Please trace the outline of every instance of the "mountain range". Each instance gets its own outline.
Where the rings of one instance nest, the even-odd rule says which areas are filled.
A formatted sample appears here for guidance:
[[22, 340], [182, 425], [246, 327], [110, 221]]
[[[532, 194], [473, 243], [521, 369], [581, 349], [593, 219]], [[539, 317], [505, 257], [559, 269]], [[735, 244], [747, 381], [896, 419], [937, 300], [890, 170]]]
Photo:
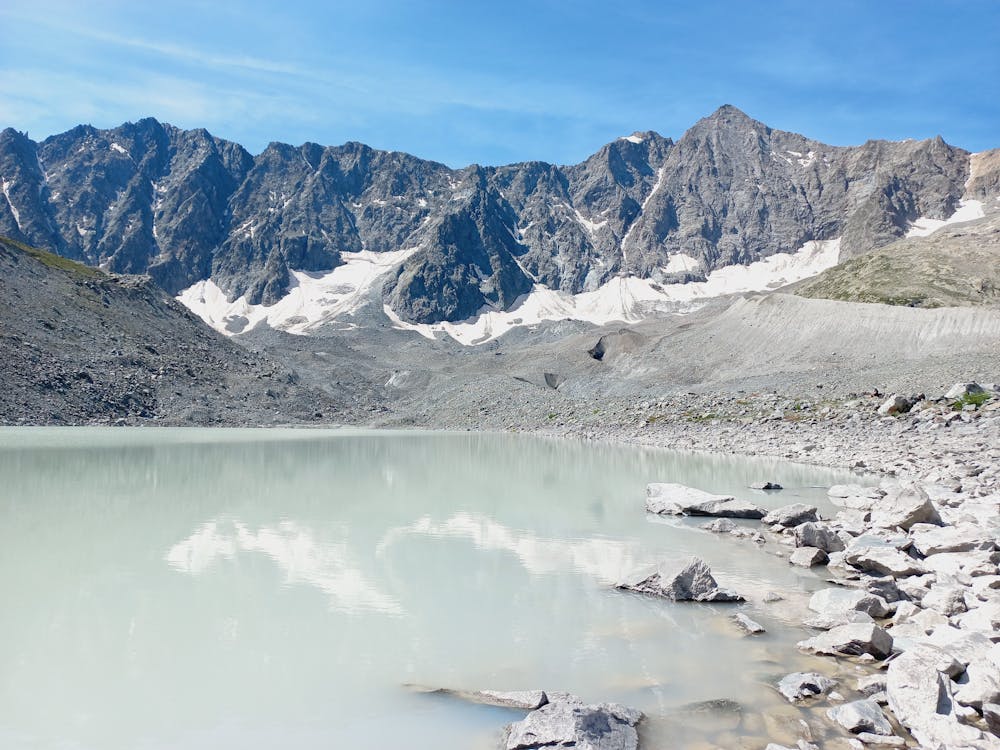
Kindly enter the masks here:
[[203, 130], [183, 130], [148, 118], [105, 131], [84, 125], [37, 142], [10, 127], [0, 134], [0, 234], [113, 273], [147, 274], [171, 296], [209, 278], [231, 300], [242, 297], [250, 305], [274, 305], [297, 285], [293, 272], [324, 273], [345, 264], [345, 254], [407, 251], [384, 277], [381, 300], [403, 322], [463, 321], [485, 310], [508, 310], [538, 285], [572, 295], [595, 290], [617, 277], [637, 277], [661, 285], [697, 282], [715, 270], [798, 250], [811, 241], [839, 240], [840, 261], [863, 255], [905, 236], [921, 221], [945, 221], [967, 201], [992, 198], [1000, 186], [1000, 160], [979, 158], [938, 138], [903, 142], [872, 141], [853, 147], [829, 146], [796, 134], [771, 129], [728, 104], [695, 124], [676, 141], [653, 132], [636, 133], [608, 143], [580, 164], [561, 166], [535, 161], [496, 167], [472, 165], [461, 169], [353, 142], [338, 146], [270, 144], [259, 156]]

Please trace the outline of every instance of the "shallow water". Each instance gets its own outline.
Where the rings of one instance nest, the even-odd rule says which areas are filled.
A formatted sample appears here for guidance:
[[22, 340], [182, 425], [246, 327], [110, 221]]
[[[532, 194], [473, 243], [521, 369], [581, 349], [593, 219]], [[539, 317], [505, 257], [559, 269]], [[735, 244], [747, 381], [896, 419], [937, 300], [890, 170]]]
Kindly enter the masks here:
[[[494, 748], [501, 727], [521, 714], [408, 690], [406, 683], [457, 688], [568, 690], [594, 701], [616, 700], [638, 707], [651, 716], [643, 731], [652, 748], [758, 733], [761, 714], [789, 712], [768, 682], [811, 661], [795, 652], [794, 603], [822, 584], [818, 577], [746, 542], [702, 532], [691, 522], [664, 522], [643, 513], [645, 483], [673, 481], [750, 498], [769, 508], [803, 499], [825, 506], [825, 487], [854, 475], [775, 462], [502, 435], [353, 431], [51, 428], [0, 428], [0, 734], [2, 748], [241, 748], [327, 747]], [[638, 564], [693, 555], [704, 557], [719, 580], [753, 600], [740, 608], [768, 627], [765, 636], [743, 639], [727, 619], [738, 607], [670, 603], [614, 591], [610, 584]], [[742, 721], [676, 711], [685, 703], [730, 698], [745, 705]], [[778, 480], [788, 489], [767, 494], [745, 489], [751, 481]], [[766, 605], [760, 599], [770, 589], [788, 595], [788, 602]]]

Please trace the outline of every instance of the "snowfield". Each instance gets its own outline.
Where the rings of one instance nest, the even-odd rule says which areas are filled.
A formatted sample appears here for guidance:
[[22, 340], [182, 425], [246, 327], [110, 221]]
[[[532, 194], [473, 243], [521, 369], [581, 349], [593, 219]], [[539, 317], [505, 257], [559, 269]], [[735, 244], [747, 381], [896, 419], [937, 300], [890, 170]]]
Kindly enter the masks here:
[[[734, 265], [712, 271], [704, 282], [666, 285], [632, 276], [614, 278], [593, 291], [572, 295], [536, 283], [531, 292], [521, 297], [513, 309], [507, 311], [484, 309], [474, 318], [457, 323], [416, 324], [402, 320], [388, 305], [382, 308], [395, 328], [413, 331], [432, 340], [444, 334], [465, 345], [483, 344], [518, 326], [535, 326], [543, 321], [578, 320], [602, 325], [613, 321], [634, 322], [655, 313], [692, 311], [708, 300], [723, 295], [772, 289], [816, 275], [837, 263], [840, 240], [808, 242], [795, 253], [779, 253], [746, 266]], [[262, 323], [295, 334], [307, 334], [321, 324], [336, 323], [347, 329], [356, 325], [347, 319], [376, 294], [376, 283], [415, 252], [416, 248], [386, 253], [363, 252], [341, 254], [345, 264], [323, 274], [293, 271], [294, 285], [288, 295], [272, 306], [252, 305], [243, 296], [231, 303], [224, 292], [211, 280], [201, 281], [180, 293], [178, 299], [211, 326], [228, 335], [245, 332]], [[666, 264], [665, 273], [698, 269], [697, 260], [679, 253]]]
[[920, 217], [911, 224], [906, 236], [908, 238], [928, 236], [939, 229], [947, 225], [975, 220], [985, 217], [983, 202], [976, 200], [959, 200], [959, 207], [949, 218], [942, 220]]
[[[293, 270], [293, 285], [288, 294], [273, 306], [251, 305], [244, 296], [230, 302], [225, 293], [211, 280], [200, 281], [180, 293], [177, 299], [214, 328], [228, 335], [245, 332], [264, 322], [271, 327], [295, 334], [307, 334], [312, 327], [325, 322], [337, 321], [354, 313], [366, 300], [375, 282], [415, 252], [417, 248], [381, 253], [369, 251], [341, 254], [344, 264], [328, 272], [320, 274]], [[350, 322], [344, 322], [345, 327], [354, 327]]]

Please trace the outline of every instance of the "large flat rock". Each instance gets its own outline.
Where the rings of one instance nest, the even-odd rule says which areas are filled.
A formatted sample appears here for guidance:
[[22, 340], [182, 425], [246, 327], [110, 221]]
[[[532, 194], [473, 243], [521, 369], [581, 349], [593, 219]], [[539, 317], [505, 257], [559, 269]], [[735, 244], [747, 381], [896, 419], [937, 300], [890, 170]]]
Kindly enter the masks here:
[[717, 495], [684, 485], [671, 483], [649, 483], [646, 492], [646, 510], [659, 515], [677, 515], [756, 519], [762, 519], [766, 514], [765, 510], [751, 503], [737, 499], [730, 495]]
[[799, 643], [798, 647], [804, 651], [824, 655], [834, 655], [857, 656], [868, 654], [881, 659], [887, 657], [892, 651], [892, 636], [878, 625], [866, 623], [852, 623], [835, 627], [828, 631]]
[[977, 728], [961, 723], [956, 712], [952, 681], [936, 668], [936, 662], [928, 657], [918, 649], [904, 653], [889, 664], [886, 679], [886, 690], [889, 707], [900, 723], [909, 730], [923, 747], [1000, 747], [1000, 741], [993, 741]]

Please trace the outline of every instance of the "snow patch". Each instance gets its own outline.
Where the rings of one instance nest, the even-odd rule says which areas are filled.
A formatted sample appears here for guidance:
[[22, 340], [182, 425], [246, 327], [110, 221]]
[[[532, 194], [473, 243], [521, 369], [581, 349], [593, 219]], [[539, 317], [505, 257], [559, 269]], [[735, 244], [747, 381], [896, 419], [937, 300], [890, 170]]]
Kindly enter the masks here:
[[626, 233], [621, 242], [620, 249], [622, 257], [622, 269], [626, 266], [627, 259], [626, 250], [626, 246], [634, 230], [647, 208], [654, 195], [661, 189], [666, 175], [666, 167], [664, 166], [658, 170], [656, 182], [650, 192], [643, 201], [640, 211], [630, 225]]
[[249, 331], [263, 321], [271, 327], [295, 334], [305, 334], [319, 324], [352, 314], [364, 303], [374, 283], [413, 254], [417, 248], [380, 253], [369, 251], [342, 254], [343, 265], [321, 275], [300, 271], [292, 271], [291, 287], [287, 295], [271, 306], [249, 304], [244, 295], [231, 303], [225, 294], [211, 279], [200, 281], [180, 293], [177, 299], [212, 327], [227, 335]]
[[639, 144], [644, 143], [645, 139], [637, 133], [630, 134], [632, 135], [620, 137], [619, 140], [624, 140], [635, 144]]
[[[805, 155], [801, 152], [793, 150], [786, 150], [786, 153], [795, 158], [795, 160], [800, 166], [807, 167], [811, 165], [816, 159], [816, 154], [812, 149]], [[790, 164], [792, 163], [792, 159], [780, 154], [773, 154], [783, 159], [786, 163]]]
[[663, 270], [667, 273], [680, 273], [694, 271], [700, 268], [700, 262], [694, 258], [683, 253], [676, 253], [668, 258], [667, 264]]
[[117, 143], [113, 142], [110, 145], [110, 149], [129, 157], [129, 152], [124, 147]]
[[589, 235], [594, 236], [598, 230], [607, 224], [607, 218], [599, 222], [594, 222], [584, 217], [577, 208], [572, 208], [577, 222], [585, 228]]
[[14, 205], [9, 194], [9, 189], [12, 183], [6, 180], [2, 180], [2, 191], [17, 225], [20, 231], [22, 228], [18, 210]]
[[[536, 325], [543, 321], [577, 320], [600, 325], [615, 321], [634, 322], [654, 313], [691, 311], [713, 298], [725, 295], [774, 289], [815, 275], [837, 264], [840, 250], [840, 238], [834, 240], [806, 242], [796, 253], [779, 253], [745, 266], [733, 265], [709, 273], [706, 281], [662, 286], [648, 279], [626, 276], [614, 278], [594, 291], [571, 295], [538, 284], [509, 311], [484, 310], [474, 318], [458, 323], [415, 324], [404, 321], [386, 304], [383, 309], [395, 327], [416, 332], [431, 340], [444, 333], [464, 345], [481, 344], [496, 338], [515, 327]], [[679, 254], [670, 259], [676, 270], [695, 259]]]
[[958, 209], [948, 218], [944, 220], [940, 220], [923, 217], [918, 218], [911, 224], [906, 236], [907, 238], [928, 236], [944, 226], [956, 223], [965, 222], [983, 218], [985, 214], [982, 202], [977, 200], [960, 200]]

